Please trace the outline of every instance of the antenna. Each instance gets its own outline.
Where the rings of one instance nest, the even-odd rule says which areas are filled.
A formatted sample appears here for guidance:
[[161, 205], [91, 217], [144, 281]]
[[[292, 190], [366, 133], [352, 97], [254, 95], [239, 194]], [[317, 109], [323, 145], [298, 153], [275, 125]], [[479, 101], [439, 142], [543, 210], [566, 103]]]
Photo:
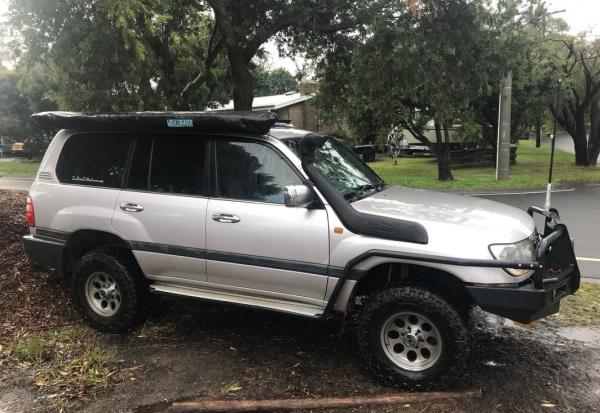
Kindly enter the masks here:
[[[553, 176], [553, 168], [555, 149], [556, 140], [557, 124], [557, 116], [554, 116], [553, 131], [551, 145], [551, 152], [549, 172], [547, 188], [545, 203], [544, 207], [547, 212], [549, 212], [551, 205], [552, 180]], [[555, 100], [556, 110], [559, 111], [560, 85], [561, 80], [559, 78], [559, 86], [556, 91]]]

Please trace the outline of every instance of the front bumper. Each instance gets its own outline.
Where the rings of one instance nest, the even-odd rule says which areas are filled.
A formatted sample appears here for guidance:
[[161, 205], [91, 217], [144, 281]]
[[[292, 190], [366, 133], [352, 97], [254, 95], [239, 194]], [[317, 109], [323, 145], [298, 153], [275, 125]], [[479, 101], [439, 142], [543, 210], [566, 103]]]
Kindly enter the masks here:
[[537, 261], [539, 265], [530, 279], [523, 283], [517, 285], [499, 286], [473, 285], [467, 286], [467, 290], [474, 302], [484, 310], [523, 323], [528, 323], [558, 312], [561, 299], [576, 292], [580, 283], [580, 274], [571, 240], [565, 225], [560, 222], [557, 210], [546, 212], [539, 208], [531, 207], [528, 212], [532, 215], [538, 213], [545, 216], [545, 225], [544, 234], [538, 244], [538, 250]]

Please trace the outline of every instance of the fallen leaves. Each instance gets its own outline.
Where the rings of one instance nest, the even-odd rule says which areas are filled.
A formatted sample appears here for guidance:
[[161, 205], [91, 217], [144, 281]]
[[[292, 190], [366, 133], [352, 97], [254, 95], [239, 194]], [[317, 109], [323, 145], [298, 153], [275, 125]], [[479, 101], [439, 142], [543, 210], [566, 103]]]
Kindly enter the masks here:
[[73, 310], [67, 290], [59, 276], [55, 271], [36, 267], [25, 257], [22, 240], [22, 236], [29, 232], [24, 215], [27, 192], [13, 191], [0, 190], [0, 255], [0, 343], [6, 344], [22, 338], [33, 333], [39, 333], [51, 330], [80, 319]]
[[242, 388], [238, 383], [231, 383], [226, 386], [225, 387], [222, 392], [224, 396], [225, 395], [228, 395], [239, 391], [243, 389]]
[[78, 323], [80, 319], [73, 309], [66, 285], [56, 271], [36, 267], [25, 256], [21, 237], [29, 232], [24, 215], [27, 192], [0, 190], [0, 298], [0, 365], [13, 369], [32, 370], [35, 384], [46, 396], [47, 400], [59, 411], [77, 401], [84, 401], [105, 390], [113, 384], [131, 376], [131, 371], [118, 361], [113, 351], [106, 348], [98, 339], [98, 335], [88, 328], [68, 325]]

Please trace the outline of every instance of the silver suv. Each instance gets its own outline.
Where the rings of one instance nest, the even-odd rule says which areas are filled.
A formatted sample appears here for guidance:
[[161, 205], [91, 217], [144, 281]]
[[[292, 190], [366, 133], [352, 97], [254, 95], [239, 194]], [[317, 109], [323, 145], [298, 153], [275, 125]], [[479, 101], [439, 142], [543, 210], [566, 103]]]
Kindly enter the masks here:
[[[153, 294], [192, 297], [269, 309], [319, 319], [333, 319], [352, 326], [367, 366], [383, 383], [407, 389], [443, 388], [460, 376], [469, 355], [468, 313], [474, 304], [492, 313], [525, 323], [558, 312], [560, 300], [578, 289], [580, 276], [569, 235], [557, 212], [532, 207], [527, 212], [486, 200], [388, 185], [350, 150], [332, 138], [282, 125], [273, 113], [141, 113], [118, 115], [90, 115], [56, 112], [33, 115], [42, 127], [58, 131], [44, 157], [28, 197], [27, 213], [31, 233], [23, 239], [31, 260], [56, 267], [69, 277], [73, 298], [86, 320], [96, 329], [117, 334], [128, 331], [146, 319]], [[543, 233], [536, 232], [534, 213], [544, 220]]]

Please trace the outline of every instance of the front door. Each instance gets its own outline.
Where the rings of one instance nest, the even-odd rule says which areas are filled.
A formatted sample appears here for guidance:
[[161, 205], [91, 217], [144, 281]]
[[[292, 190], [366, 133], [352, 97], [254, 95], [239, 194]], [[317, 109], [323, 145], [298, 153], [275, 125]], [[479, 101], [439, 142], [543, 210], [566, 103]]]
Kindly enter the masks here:
[[279, 152], [264, 142], [240, 139], [215, 138], [213, 147], [214, 159], [214, 195], [208, 202], [206, 227], [207, 241], [207, 272], [209, 282], [236, 287], [241, 290], [250, 290], [270, 296], [284, 295], [290, 298], [323, 300], [326, 291], [329, 254], [328, 220], [325, 209], [292, 208], [284, 206], [284, 188], [288, 185], [300, 185], [304, 183], [295, 169], [283, 159]]
[[207, 200], [205, 191], [208, 185], [208, 156], [209, 138], [195, 135], [159, 135], [157, 136], [140, 136], [136, 140], [127, 178], [123, 190], [119, 193], [112, 221], [113, 228], [124, 238], [131, 242], [133, 251], [142, 270], [148, 278], [160, 281], [179, 282], [187, 283], [197, 281], [206, 281], [206, 269], [205, 228]]

